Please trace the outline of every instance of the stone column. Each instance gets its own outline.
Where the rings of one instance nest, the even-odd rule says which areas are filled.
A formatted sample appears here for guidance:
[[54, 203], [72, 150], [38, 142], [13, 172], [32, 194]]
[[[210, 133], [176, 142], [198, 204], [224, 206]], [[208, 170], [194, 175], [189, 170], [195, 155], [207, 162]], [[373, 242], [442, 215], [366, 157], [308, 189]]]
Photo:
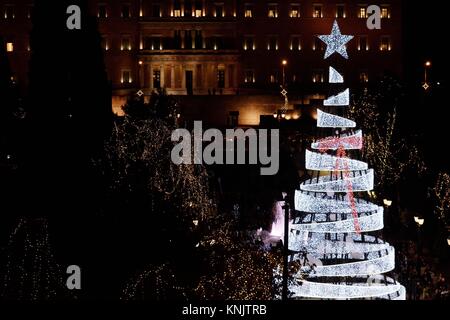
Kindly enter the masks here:
[[160, 70], [160, 84], [161, 88], [165, 87], [165, 81], [164, 68], [164, 64], [161, 63]]
[[153, 84], [153, 67], [150, 63], [148, 68], [149, 74], [149, 87], [152, 91], [154, 89]]

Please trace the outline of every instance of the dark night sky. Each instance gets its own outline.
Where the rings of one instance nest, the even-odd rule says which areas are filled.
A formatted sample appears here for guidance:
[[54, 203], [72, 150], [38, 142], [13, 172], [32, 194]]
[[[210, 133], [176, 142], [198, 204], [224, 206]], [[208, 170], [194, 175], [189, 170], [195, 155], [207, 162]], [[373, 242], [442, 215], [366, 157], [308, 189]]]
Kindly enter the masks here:
[[[405, 71], [410, 91], [408, 109], [403, 112], [402, 126], [407, 128], [412, 133], [416, 133], [420, 136], [426, 159], [429, 163], [429, 167], [435, 171], [443, 169], [450, 170], [450, 161], [442, 153], [443, 142], [448, 138], [446, 110], [449, 106], [445, 101], [444, 97], [448, 94], [448, 78], [444, 72], [448, 71], [449, 58], [445, 51], [445, 43], [448, 39], [447, 33], [449, 29], [446, 23], [449, 19], [449, 14], [440, 1], [433, 0], [424, 2], [420, 1], [404, 0], [404, 17]], [[429, 73], [429, 79], [432, 83], [433, 89], [427, 95], [423, 95], [423, 91], [420, 86], [424, 76], [424, 64], [428, 59], [433, 63]]]

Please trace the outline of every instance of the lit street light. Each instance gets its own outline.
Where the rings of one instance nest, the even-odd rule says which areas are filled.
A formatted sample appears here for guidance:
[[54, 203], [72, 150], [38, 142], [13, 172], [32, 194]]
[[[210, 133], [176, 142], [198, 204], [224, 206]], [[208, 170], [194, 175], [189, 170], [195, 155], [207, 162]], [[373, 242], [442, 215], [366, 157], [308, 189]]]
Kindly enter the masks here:
[[419, 227], [423, 225], [424, 224], [424, 220], [422, 217], [422, 219], [416, 216], [415, 215], [414, 220], [418, 225]]
[[428, 78], [427, 69], [431, 67], [431, 63], [430, 61], [426, 61], [424, 65], [424, 82], [423, 87], [425, 91], [429, 89], [430, 85], [428, 83]]
[[282, 73], [283, 79], [282, 81], [283, 85], [283, 89], [285, 86], [285, 69], [287, 65], [287, 60], [283, 59], [285, 60], [282, 60]]
[[386, 207], [390, 207], [392, 204], [392, 200], [384, 199], [383, 202]]

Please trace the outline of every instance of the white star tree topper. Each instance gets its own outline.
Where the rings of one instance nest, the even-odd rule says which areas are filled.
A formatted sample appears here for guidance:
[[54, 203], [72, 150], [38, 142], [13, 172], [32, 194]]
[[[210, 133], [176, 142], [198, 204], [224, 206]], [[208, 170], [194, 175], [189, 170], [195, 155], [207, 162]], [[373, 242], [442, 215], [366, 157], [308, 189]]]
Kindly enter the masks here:
[[342, 35], [339, 28], [337, 21], [335, 19], [332, 30], [330, 35], [322, 35], [318, 36], [320, 40], [326, 43], [327, 46], [324, 58], [325, 60], [335, 52], [339, 53], [343, 57], [348, 60], [348, 57], [345, 44], [354, 38], [350, 35]]

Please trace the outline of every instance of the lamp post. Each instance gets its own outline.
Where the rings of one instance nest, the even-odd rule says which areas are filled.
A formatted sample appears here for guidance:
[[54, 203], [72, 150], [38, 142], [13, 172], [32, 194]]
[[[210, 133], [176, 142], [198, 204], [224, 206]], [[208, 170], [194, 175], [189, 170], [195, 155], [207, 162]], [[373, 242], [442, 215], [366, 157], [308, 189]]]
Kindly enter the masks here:
[[285, 87], [286, 82], [285, 73], [285, 69], [287, 65], [287, 63], [288, 63], [286, 59], [283, 59], [282, 62], [282, 84], [284, 89]]
[[416, 269], [419, 276], [421, 275], [420, 264], [420, 260], [419, 260], [421, 253], [421, 227], [424, 223], [424, 218], [421, 218], [417, 216], [414, 216], [414, 220], [417, 224], [418, 228], [417, 250], [417, 254]]
[[284, 203], [283, 207], [285, 215], [284, 220], [284, 229], [283, 252], [283, 272], [282, 295], [282, 301], [286, 301], [288, 297], [288, 278], [289, 274], [288, 269], [288, 263], [289, 247], [288, 243], [289, 221], [289, 207], [288, 198], [286, 193], [283, 193], [285, 203]]
[[426, 92], [429, 89], [430, 85], [428, 83], [428, 68], [432, 67], [431, 66], [431, 62], [430, 61], [426, 61], [424, 65], [424, 82], [423, 87]]

